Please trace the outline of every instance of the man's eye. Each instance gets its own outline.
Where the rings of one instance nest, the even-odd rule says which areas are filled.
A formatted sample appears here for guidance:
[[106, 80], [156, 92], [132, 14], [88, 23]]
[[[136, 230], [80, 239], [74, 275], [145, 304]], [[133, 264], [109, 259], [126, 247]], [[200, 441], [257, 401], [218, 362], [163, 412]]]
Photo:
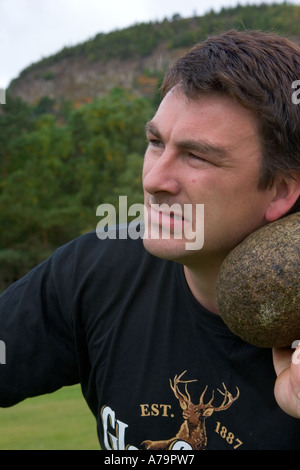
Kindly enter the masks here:
[[198, 155], [192, 154], [194, 153], [189, 153], [189, 157], [192, 159], [200, 161], [206, 161], [205, 159]]
[[158, 147], [162, 145], [162, 142], [160, 140], [154, 139], [147, 139], [148, 145], [155, 146], [153, 147]]

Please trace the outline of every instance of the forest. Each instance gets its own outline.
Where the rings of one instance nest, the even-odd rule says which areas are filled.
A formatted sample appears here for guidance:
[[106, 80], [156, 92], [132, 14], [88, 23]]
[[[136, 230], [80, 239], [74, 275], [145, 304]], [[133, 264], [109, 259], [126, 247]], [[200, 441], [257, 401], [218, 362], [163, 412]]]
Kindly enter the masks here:
[[2, 290], [25, 273], [32, 267], [50, 255], [55, 248], [81, 234], [95, 229], [97, 224], [96, 209], [100, 204], [109, 203], [117, 207], [120, 195], [127, 195], [129, 205], [143, 201], [141, 187], [141, 173], [145, 147], [144, 126], [146, 121], [150, 119], [153, 111], [153, 104], [149, 99], [133, 96], [121, 89], [114, 89], [108, 97], [96, 99], [92, 102], [75, 110], [65, 104], [53, 114], [49, 113], [40, 113], [39, 106], [30, 107], [18, 98], [8, 95], [7, 102], [0, 117], [0, 223], [1, 230], [0, 243], [0, 286]]
[[[0, 106], [0, 287], [0, 291], [22, 276], [31, 268], [49, 256], [57, 247], [82, 234], [95, 229], [97, 224], [96, 209], [100, 204], [111, 203], [117, 207], [119, 195], [128, 196], [128, 205], [143, 202], [141, 174], [145, 147], [144, 125], [152, 116], [158, 101], [157, 92], [153, 97], [136, 95], [131, 91], [115, 87], [106, 97], [96, 97], [90, 102], [79, 107], [64, 99], [55, 100], [46, 96], [33, 105], [28, 104], [8, 91], [5, 105]], [[293, 38], [299, 34], [300, 6], [284, 4], [239, 7], [223, 10], [217, 14], [212, 11], [203, 17], [182, 20], [177, 14], [172, 19], [157, 23], [136, 25], [121, 31], [97, 35], [94, 39], [70, 49], [64, 49], [54, 56], [44, 59], [49, 62], [60, 59], [65, 54], [87, 54], [92, 61], [101, 56], [105, 60], [111, 54], [134, 57], [138, 54], [147, 54], [162, 40], [167, 40], [170, 48], [189, 46], [212, 31], [218, 31], [235, 27], [259, 28], [266, 31], [274, 30]]]

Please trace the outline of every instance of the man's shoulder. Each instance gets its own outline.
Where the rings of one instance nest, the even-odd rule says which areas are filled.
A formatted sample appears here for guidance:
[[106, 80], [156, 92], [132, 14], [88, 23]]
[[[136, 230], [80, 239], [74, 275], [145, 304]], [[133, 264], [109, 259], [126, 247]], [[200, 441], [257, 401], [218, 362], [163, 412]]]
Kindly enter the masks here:
[[116, 227], [116, 232], [113, 228], [109, 237], [100, 239], [95, 231], [84, 234], [71, 241], [57, 250], [53, 255], [51, 264], [53, 272], [57, 279], [65, 279], [70, 284], [72, 284], [72, 291], [75, 292], [84, 287], [84, 291], [89, 293], [95, 289], [99, 291], [99, 286], [105, 286], [107, 295], [112, 295], [116, 285], [123, 289], [129, 288], [134, 279], [144, 278], [147, 272], [148, 280], [152, 272], [154, 277], [166, 262], [150, 254], [144, 247], [143, 241], [142, 237], [134, 237], [126, 236], [126, 228], [122, 228]]
[[131, 226], [110, 226], [107, 230], [99, 232], [93, 231], [83, 234], [56, 250], [55, 257], [58, 258], [71, 257], [75, 263], [86, 264], [92, 265], [96, 262], [108, 262], [111, 264], [123, 262], [130, 259], [131, 263], [135, 259], [140, 261], [144, 256], [148, 257], [152, 257], [144, 248], [142, 237], [142, 229], [137, 227], [134, 231]]

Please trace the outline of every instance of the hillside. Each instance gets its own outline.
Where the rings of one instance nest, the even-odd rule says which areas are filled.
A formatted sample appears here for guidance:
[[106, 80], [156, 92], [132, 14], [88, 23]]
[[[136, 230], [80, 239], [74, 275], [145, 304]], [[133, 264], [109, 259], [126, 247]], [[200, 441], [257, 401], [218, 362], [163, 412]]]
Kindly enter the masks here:
[[26, 102], [36, 104], [41, 98], [46, 96], [59, 102], [61, 99], [74, 101], [78, 105], [91, 101], [96, 97], [106, 95], [113, 88], [122, 87], [144, 96], [152, 96], [165, 69], [188, 48], [196, 42], [215, 32], [233, 28], [244, 29], [261, 29], [265, 31], [275, 31], [300, 43], [300, 7], [286, 3], [280, 4], [224, 8], [218, 13], [212, 11], [201, 17], [183, 18], [175, 14], [172, 19], [166, 19], [161, 22], [141, 23], [122, 30], [113, 31], [107, 34], [100, 33], [92, 39], [73, 47], [64, 48], [56, 54], [31, 65], [22, 71], [19, 77], [11, 82], [9, 90], [12, 95], [21, 97]]

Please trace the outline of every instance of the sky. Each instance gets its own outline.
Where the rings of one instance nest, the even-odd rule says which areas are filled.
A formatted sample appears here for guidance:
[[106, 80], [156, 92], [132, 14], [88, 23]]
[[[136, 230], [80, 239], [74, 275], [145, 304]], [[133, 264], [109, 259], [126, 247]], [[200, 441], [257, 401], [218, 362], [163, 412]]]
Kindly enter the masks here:
[[[22, 70], [33, 63], [58, 52], [66, 46], [72, 46], [92, 38], [97, 34], [124, 28], [140, 22], [160, 21], [166, 17], [170, 19], [174, 14], [178, 13], [183, 17], [200, 16], [211, 10], [218, 11], [223, 7], [250, 4], [261, 4], [260, 0], [0, 0], [0, 89], [6, 89], [12, 79], [17, 78]], [[283, 3], [279, 0], [264, 0], [264, 3]], [[291, 0], [290, 3], [300, 4], [300, 0]]]

